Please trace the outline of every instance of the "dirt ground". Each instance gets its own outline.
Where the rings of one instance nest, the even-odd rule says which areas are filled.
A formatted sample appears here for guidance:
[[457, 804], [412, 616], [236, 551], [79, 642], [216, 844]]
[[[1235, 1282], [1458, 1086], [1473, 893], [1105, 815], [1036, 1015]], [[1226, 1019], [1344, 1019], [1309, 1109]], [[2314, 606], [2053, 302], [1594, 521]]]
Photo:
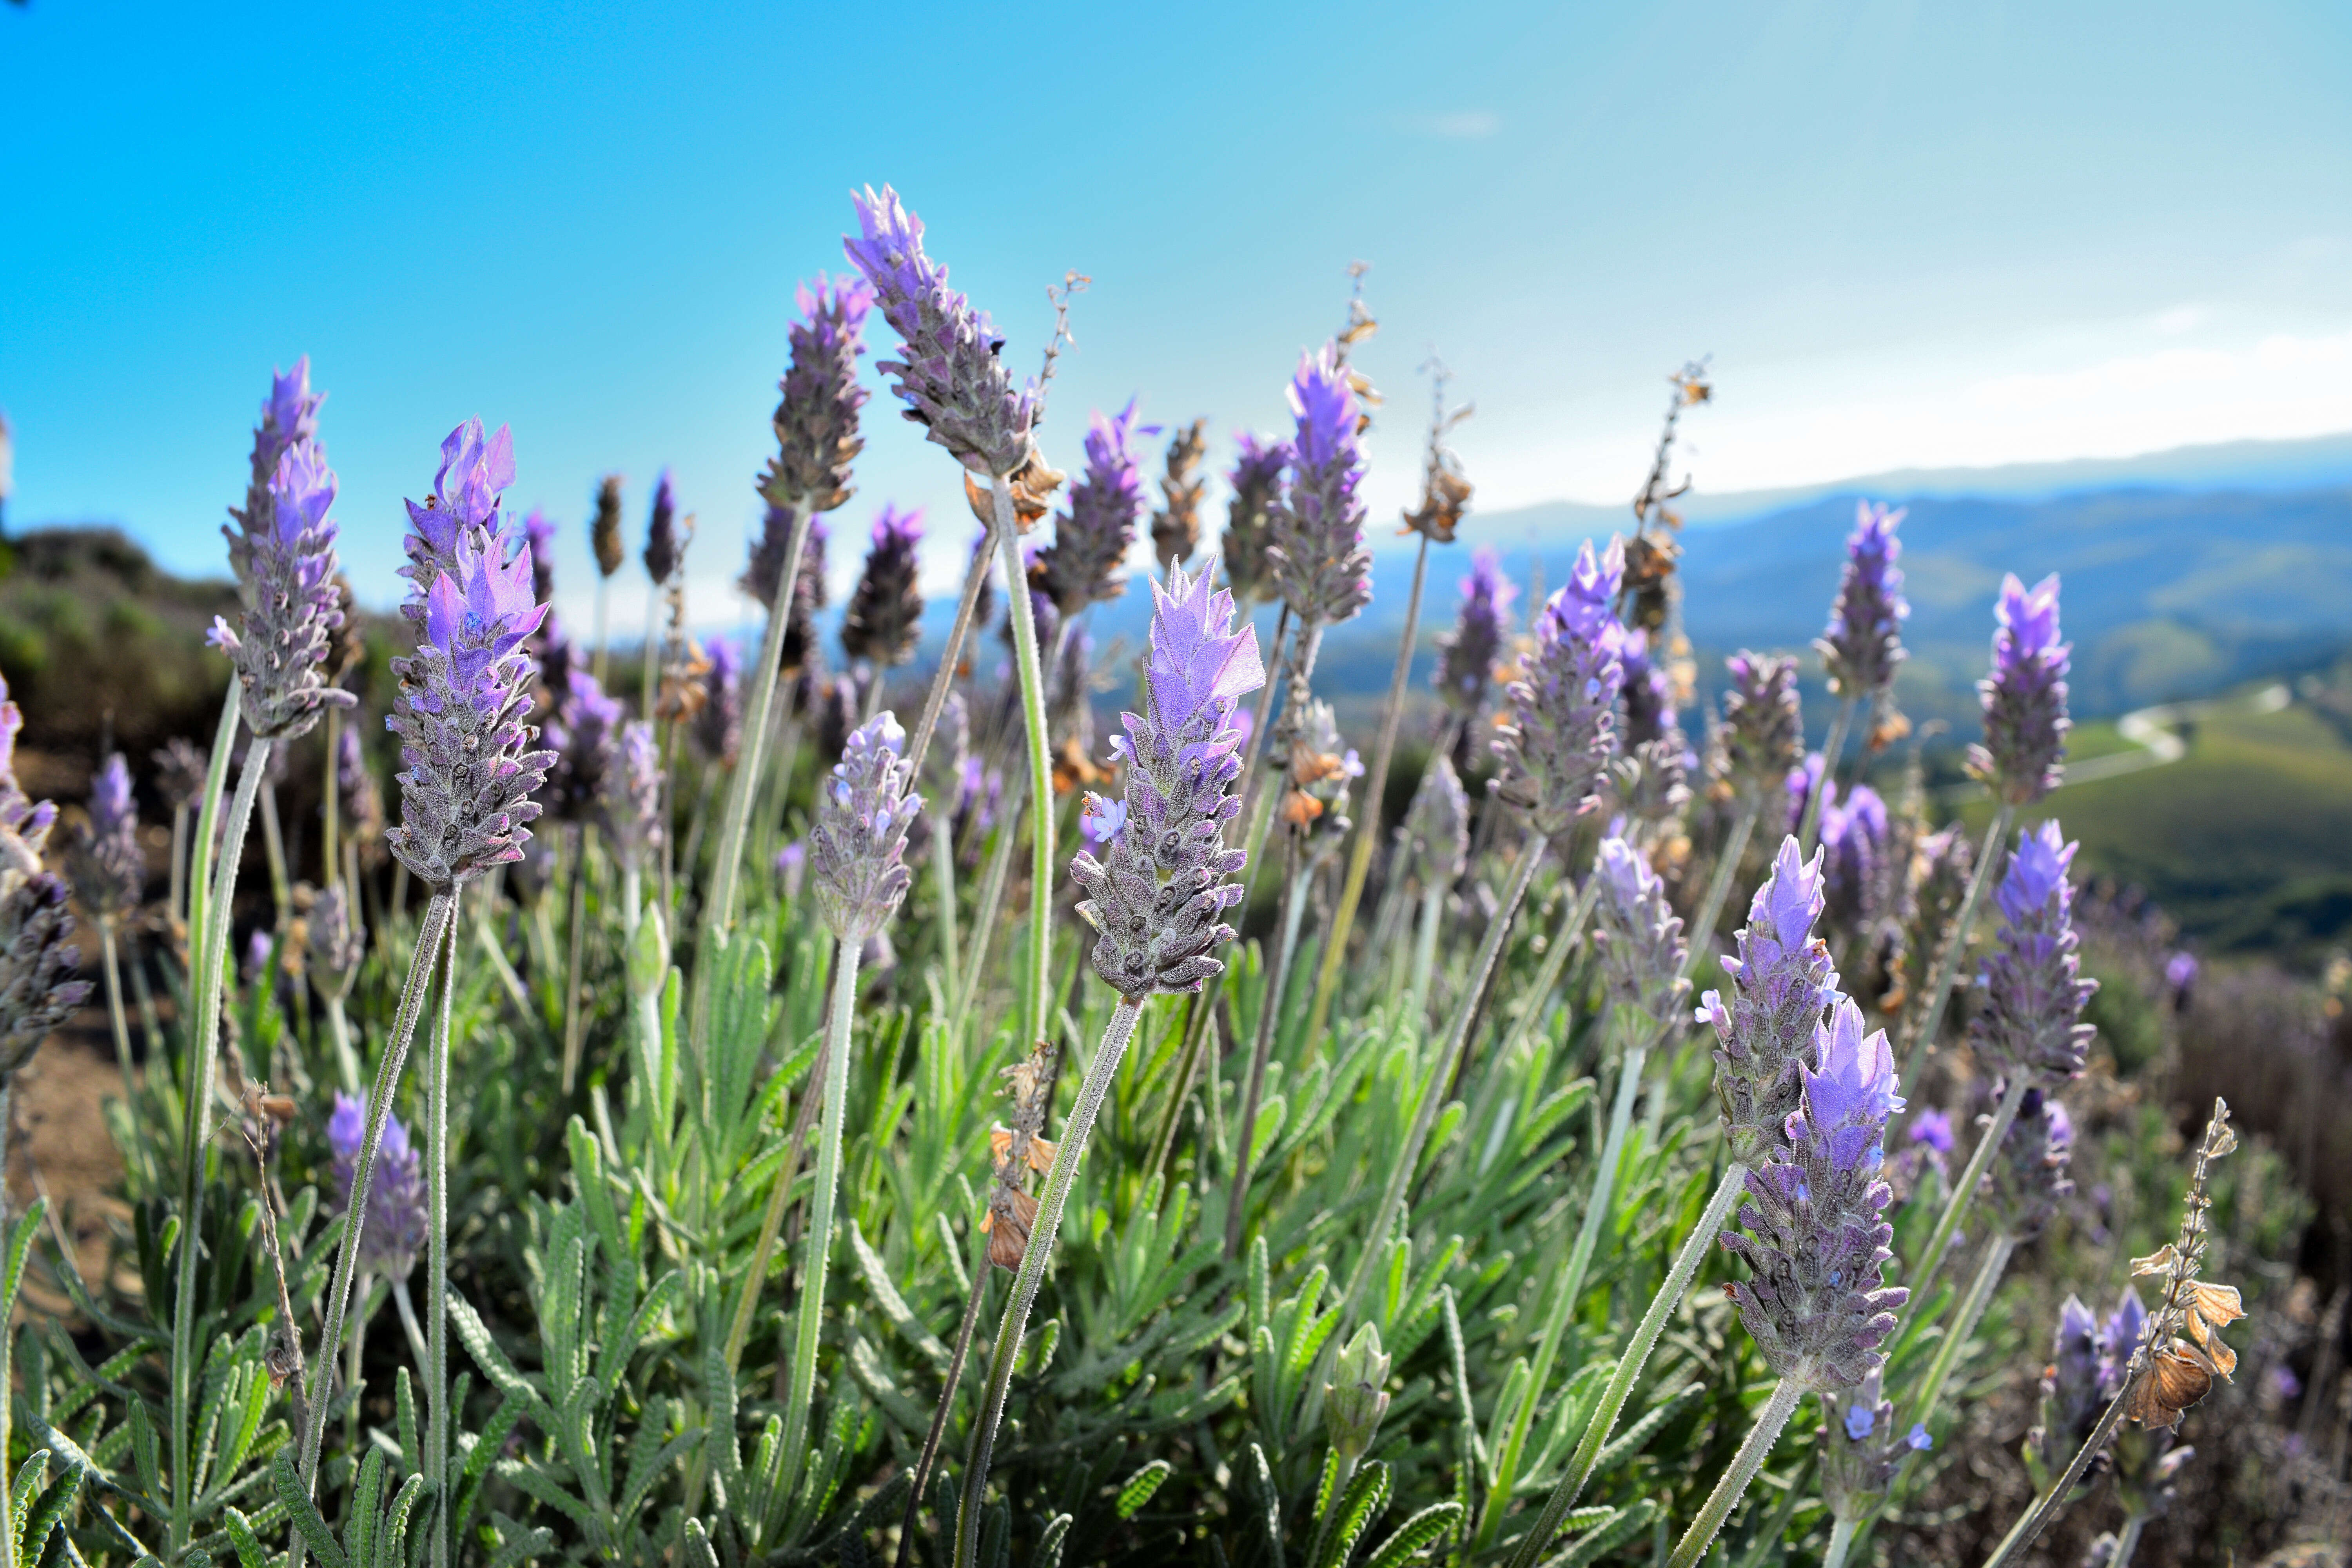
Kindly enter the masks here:
[[[106, 1013], [89, 1008], [43, 1045], [16, 1079], [6, 1172], [9, 1210], [15, 1214], [45, 1192], [50, 1201], [52, 1226], [69, 1237], [84, 1279], [96, 1281], [109, 1264], [110, 1231], [128, 1226], [129, 1209], [118, 1195], [123, 1166], [100, 1110], [105, 1100], [121, 1096], [121, 1079], [112, 1053]], [[17, 1316], [74, 1318], [68, 1300], [39, 1269], [28, 1274]], [[118, 1283], [136, 1290], [136, 1269], [126, 1267], [118, 1272]]]

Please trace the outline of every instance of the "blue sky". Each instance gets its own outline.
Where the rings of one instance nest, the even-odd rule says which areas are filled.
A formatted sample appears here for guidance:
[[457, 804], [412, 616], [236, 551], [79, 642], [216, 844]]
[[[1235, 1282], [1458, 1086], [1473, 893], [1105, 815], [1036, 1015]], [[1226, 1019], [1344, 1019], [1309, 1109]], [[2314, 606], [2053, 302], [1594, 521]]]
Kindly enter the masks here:
[[[725, 5], [173, 5], [40, 0], [0, 21], [0, 401], [16, 427], [13, 522], [117, 520], [176, 568], [209, 571], [269, 369], [311, 354], [354, 576], [377, 603], [394, 598], [401, 496], [424, 493], [441, 435], [467, 414], [514, 426], [520, 505], [543, 504], [567, 523], [569, 613], [588, 582], [583, 521], [596, 474], [627, 473], [633, 531], [665, 463], [703, 527], [691, 558], [698, 621], [729, 622], [796, 279], [838, 265], [853, 184], [893, 181], [929, 225], [931, 247], [1029, 358], [1049, 329], [1045, 287], [1073, 267], [1090, 275], [1045, 438], [1071, 468], [1087, 411], [1139, 393], [1154, 418], [1212, 417], [1220, 467], [1237, 426], [1274, 427], [1295, 356], [1338, 324], [1356, 258], [1384, 330], [1360, 359], [1391, 399], [1374, 445], [1376, 512], [1408, 499], [1425, 394], [1414, 369], [1434, 347], [1480, 408], [1459, 441], [1486, 507], [1626, 497], [1641, 477], [1668, 368], [1712, 352], [1721, 398], [1693, 420], [1689, 467], [1718, 492], [1919, 466], [2128, 454], [2199, 441], [2352, 430], [2352, 21], [2314, 5], [1728, 4], [816, 9]], [[969, 531], [951, 465], [877, 392], [858, 495], [836, 522], [855, 536], [884, 499], [927, 506], [952, 558]], [[641, 625], [641, 574], [617, 580], [616, 626]]]

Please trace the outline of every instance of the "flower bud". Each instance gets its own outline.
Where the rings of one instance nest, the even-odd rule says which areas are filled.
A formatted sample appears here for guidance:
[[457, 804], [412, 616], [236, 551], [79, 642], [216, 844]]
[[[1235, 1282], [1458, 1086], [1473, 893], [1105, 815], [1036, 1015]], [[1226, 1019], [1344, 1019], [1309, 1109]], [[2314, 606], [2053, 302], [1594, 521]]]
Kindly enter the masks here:
[[1370, 1447], [1391, 1399], [1384, 1388], [1391, 1366], [1391, 1358], [1382, 1352], [1377, 1326], [1366, 1322], [1342, 1350], [1337, 1361], [1334, 1382], [1326, 1385], [1325, 1420], [1328, 1437], [1344, 1464], [1358, 1460]]

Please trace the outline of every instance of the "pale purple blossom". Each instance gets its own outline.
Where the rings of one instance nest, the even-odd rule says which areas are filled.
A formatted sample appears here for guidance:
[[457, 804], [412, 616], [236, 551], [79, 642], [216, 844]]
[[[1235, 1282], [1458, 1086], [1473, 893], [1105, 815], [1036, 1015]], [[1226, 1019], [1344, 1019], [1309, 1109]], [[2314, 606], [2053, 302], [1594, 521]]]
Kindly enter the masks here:
[[1509, 609], [1518, 589], [1502, 571], [1499, 557], [1491, 548], [1481, 547], [1474, 552], [1471, 571], [1460, 582], [1461, 605], [1454, 626], [1438, 636], [1439, 655], [1431, 678], [1445, 703], [1462, 721], [1473, 720], [1484, 706], [1496, 665], [1508, 634]]
[[1233, 878], [1244, 866], [1244, 851], [1224, 845], [1225, 825], [1240, 812], [1240, 798], [1228, 791], [1240, 773], [1239, 736], [1229, 721], [1240, 699], [1262, 686], [1265, 674], [1253, 627], [1233, 628], [1233, 595], [1211, 589], [1209, 574], [1174, 566], [1164, 584], [1156, 582], [1146, 684], [1146, 715], [1128, 713], [1123, 827], [1105, 847], [1104, 859], [1084, 849], [1072, 861], [1072, 874], [1087, 896], [1077, 910], [1099, 933], [1091, 957], [1097, 974], [1127, 999], [1195, 990], [1224, 966], [1213, 951], [1235, 933], [1221, 918], [1244, 890]]
[[1979, 684], [1985, 725], [1983, 742], [1969, 749], [1969, 767], [2004, 800], [2020, 806], [2038, 800], [2061, 783], [2066, 734], [2072, 725], [2067, 712], [2070, 646], [2059, 641], [2060, 580], [2054, 573], [2028, 591], [2015, 575], [2005, 576], [1998, 606], [1991, 673]]
[[1271, 542], [1267, 552], [1274, 584], [1297, 617], [1307, 626], [1329, 626], [1356, 616], [1371, 599], [1371, 560], [1364, 543], [1365, 508], [1359, 493], [1366, 461], [1358, 438], [1359, 413], [1352, 383], [1333, 345], [1328, 344], [1317, 354], [1304, 354], [1286, 395], [1296, 423], [1286, 497], [1271, 520]]
[[1227, 521], [1219, 544], [1228, 590], [1244, 607], [1278, 596], [1267, 552], [1273, 540], [1274, 518], [1282, 507], [1283, 478], [1293, 456], [1287, 441], [1263, 439], [1246, 431], [1236, 434], [1237, 456], [1227, 477], [1231, 496]]
[[2025, 1073], [2040, 1087], [2053, 1088], [2082, 1072], [2094, 1028], [2079, 1020], [2098, 983], [2080, 975], [2078, 940], [2070, 917], [2073, 893], [2068, 873], [2078, 846], [2065, 841], [2057, 822], [2051, 820], [2022, 831], [1995, 896], [2002, 921], [1993, 950], [1980, 961], [1979, 980], [1985, 1001], [1969, 1020], [1971, 1039], [1980, 1065], [2001, 1077]]
[[1696, 1020], [1713, 1026], [1717, 1036], [1716, 1084], [1733, 1157], [1753, 1166], [1780, 1143], [1786, 1120], [1801, 1107], [1804, 1068], [1812, 1061], [1816, 1032], [1825, 1010], [1839, 999], [1837, 976], [1825, 944], [1812, 931], [1825, 906], [1818, 850], [1810, 862], [1800, 857], [1797, 839], [1788, 837], [1751, 903], [1748, 924], [1737, 934], [1738, 955], [1722, 961], [1731, 993], [1709, 991], [1702, 996]]
[[1140, 425], [1136, 402], [1132, 399], [1115, 415], [1094, 414], [1084, 445], [1087, 459], [1084, 472], [1070, 486], [1066, 510], [1056, 517], [1055, 539], [1037, 554], [1036, 579], [1065, 618], [1094, 604], [1117, 600], [1126, 590], [1125, 563], [1133, 547], [1147, 506], [1138, 439], [1159, 433], [1159, 426]]
[[[405, 1279], [425, 1245], [427, 1221], [426, 1193], [420, 1154], [397, 1114], [388, 1114], [373, 1163], [359, 1247], [359, 1262], [362, 1272], [381, 1279]], [[348, 1214], [365, 1132], [366, 1107], [361, 1100], [337, 1090], [327, 1131], [337, 1208]]]
[[1904, 509], [1889, 510], [1884, 503], [1858, 502], [1856, 528], [1846, 542], [1848, 558], [1825, 635], [1814, 644], [1822, 656], [1832, 691], [1848, 699], [1869, 698], [1888, 689], [1906, 654], [1899, 637], [1910, 608], [1902, 595], [1903, 574], [1897, 564], [1902, 549], [1895, 532], [1906, 514]]
[[1601, 842], [1591, 872], [1600, 884], [1594, 936], [1601, 967], [1612, 1002], [1641, 1012], [1655, 1025], [1671, 1018], [1689, 983], [1681, 977], [1686, 953], [1682, 920], [1673, 912], [1664, 883], [1640, 850], [1614, 833]]
[[112, 752], [92, 779], [87, 819], [77, 835], [71, 862], [76, 888], [86, 909], [103, 921], [118, 918], [136, 909], [144, 888], [145, 860], [137, 838], [138, 822], [131, 775], [123, 754]]
[[925, 426], [929, 439], [948, 449], [964, 467], [983, 477], [1009, 478], [1027, 464], [1032, 449], [1030, 432], [1041, 408], [1042, 392], [1035, 383], [1017, 386], [1001, 354], [1004, 342], [985, 312], [974, 310], [964, 295], [947, 287], [947, 268], [929, 260], [922, 246], [923, 226], [887, 184], [877, 195], [870, 187], [853, 196], [862, 235], [845, 240], [845, 251], [871, 286], [876, 304], [902, 341], [903, 360], [877, 362], [877, 368], [895, 378], [906, 417]]
[[919, 591], [918, 552], [922, 534], [922, 513], [919, 508], [903, 511], [886, 504], [874, 524], [864, 568], [845, 609], [840, 634], [844, 651], [851, 659], [866, 659], [881, 668], [904, 664], [914, 657], [920, 637], [924, 600]]
[[1600, 804], [1601, 793], [1617, 750], [1615, 707], [1622, 679], [1621, 647], [1622, 630], [1612, 611], [1624, 572], [1622, 542], [1614, 540], [1598, 555], [1587, 541], [1567, 581], [1550, 598], [1538, 619], [1534, 648], [1523, 663], [1523, 675], [1508, 688], [1508, 706], [1493, 747], [1506, 768], [1500, 798], [1528, 813], [1534, 828], [1555, 838]]
[[816, 812], [807, 843], [820, 914], [837, 940], [864, 943], [879, 932], [902, 902], [913, 878], [902, 858], [908, 831], [924, 802], [910, 791], [914, 768], [903, 756], [907, 737], [892, 713], [886, 710], [850, 733], [829, 777], [820, 782]]
[[1726, 766], [1735, 786], [1752, 793], [1751, 798], [1765, 799], [1803, 759], [1803, 731], [1795, 659], [1744, 651], [1726, 660], [1733, 681], [1722, 698]]

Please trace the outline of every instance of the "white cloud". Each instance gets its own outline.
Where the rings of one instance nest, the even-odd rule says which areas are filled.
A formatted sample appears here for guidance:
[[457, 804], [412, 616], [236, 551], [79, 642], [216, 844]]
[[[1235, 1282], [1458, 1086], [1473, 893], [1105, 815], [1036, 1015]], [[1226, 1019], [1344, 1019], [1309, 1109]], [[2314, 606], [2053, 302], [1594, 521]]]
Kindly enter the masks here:
[[2179, 336], [2194, 331], [2207, 321], [2208, 313], [2203, 307], [2193, 304], [2181, 304], [2163, 310], [2155, 317], [2152, 325], [2160, 336]]

